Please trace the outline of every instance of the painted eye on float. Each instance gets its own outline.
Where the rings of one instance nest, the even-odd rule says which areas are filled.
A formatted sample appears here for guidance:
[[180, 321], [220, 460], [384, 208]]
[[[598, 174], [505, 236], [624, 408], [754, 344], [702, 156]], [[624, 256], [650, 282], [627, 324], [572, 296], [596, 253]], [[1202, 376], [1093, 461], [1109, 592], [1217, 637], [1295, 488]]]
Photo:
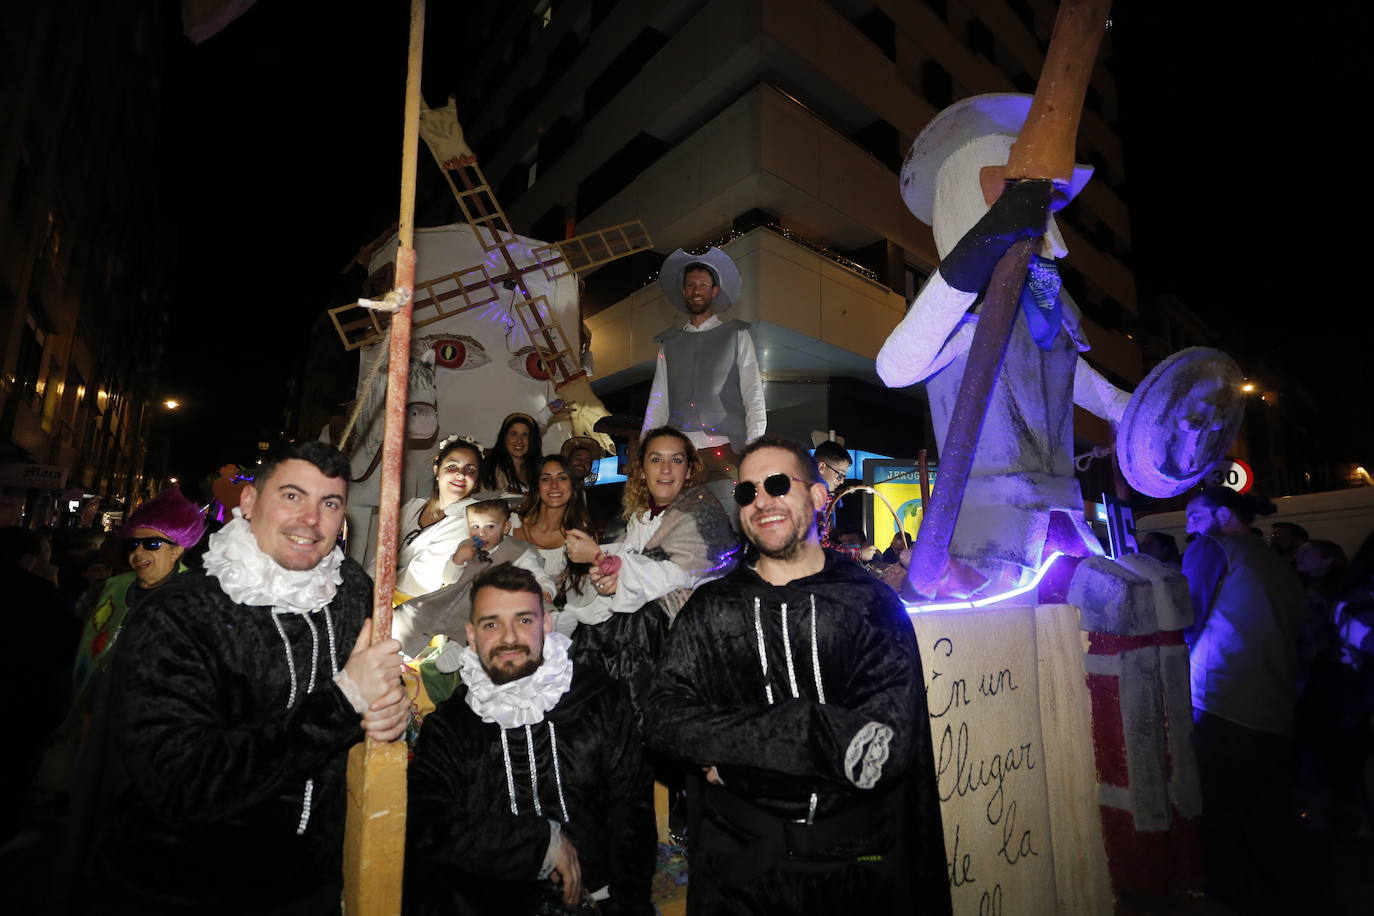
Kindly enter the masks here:
[[491, 360], [483, 345], [474, 338], [464, 335], [436, 337], [433, 342], [436, 365], [450, 369], [470, 370], [487, 365]]
[[531, 345], [519, 349], [512, 355], [508, 362], [511, 369], [517, 372], [537, 381], [548, 381], [552, 375], [552, 367]]

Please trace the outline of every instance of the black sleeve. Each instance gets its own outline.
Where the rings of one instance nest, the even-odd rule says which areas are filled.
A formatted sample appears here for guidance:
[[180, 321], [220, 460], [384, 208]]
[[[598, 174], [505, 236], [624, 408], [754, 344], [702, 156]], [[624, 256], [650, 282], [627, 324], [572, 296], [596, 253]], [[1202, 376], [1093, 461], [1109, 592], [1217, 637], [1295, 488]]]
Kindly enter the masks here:
[[529, 882], [536, 881], [549, 847], [551, 828], [547, 819], [534, 814], [516, 815], [469, 803], [475, 782], [473, 770], [481, 758], [476, 748], [465, 746], [456, 728], [442, 710], [427, 717], [408, 772], [407, 855], [424, 863], [425, 870], [440, 868], [495, 881]]
[[609, 872], [611, 896], [603, 911], [611, 916], [650, 916], [655, 912], [651, 902], [651, 887], [657, 847], [653, 800], [653, 783], [650, 770], [644, 758], [642, 737], [634, 722], [632, 707], [624, 690], [607, 692], [603, 769], [611, 794], [607, 820], [610, 860]]
[[123, 744], [125, 766], [133, 782], [155, 812], [171, 826], [224, 821], [299, 784], [363, 736], [359, 718], [339, 689], [327, 679], [293, 708], [267, 713], [250, 722], [233, 717], [233, 699], [227, 695], [237, 680], [255, 673], [230, 669], [225, 660], [231, 656], [220, 643], [232, 633], [216, 631], [203, 614], [195, 614], [191, 606], [202, 598], [180, 590], [134, 617], [125, 627], [119, 652], [115, 654], [111, 684], [123, 713], [112, 725]]

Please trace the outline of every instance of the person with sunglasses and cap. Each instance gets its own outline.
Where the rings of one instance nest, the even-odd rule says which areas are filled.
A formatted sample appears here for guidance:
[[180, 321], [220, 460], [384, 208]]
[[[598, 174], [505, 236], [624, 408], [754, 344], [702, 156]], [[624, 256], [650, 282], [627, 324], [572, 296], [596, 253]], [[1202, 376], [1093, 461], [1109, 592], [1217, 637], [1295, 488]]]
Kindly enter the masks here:
[[645, 738], [650, 749], [680, 760], [696, 778], [687, 795], [700, 801], [689, 809], [689, 912], [935, 914], [952, 912], [922, 667], [913, 630], [897, 595], [847, 557], [820, 547], [816, 522], [829, 497], [816, 462], [803, 446], [787, 440], [763, 436], [743, 450], [735, 494], [741, 531], [757, 551], [757, 560], [698, 588], [677, 616], [645, 703]]
[[75, 708], [79, 706], [93, 676], [114, 644], [128, 616], [139, 607], [147, 596], [187, 569], [180, 561], [184, 553], [198, 544], [205, 532], [205, 516], [198, 507], [186, 499], [178, 487], [172, 486], [134, 509], [122, 529], [124, 551], [132, 571], [110, 577], [94, 597], [91, 613], [87, 616], [74, 667]]
[[743, 284], [735, 262], [719, 248], [712, 247], [699, 256], [678, 249], [665, 260], [659, 276], [659, 285], [674, 308], [688, 316], [688, 323], [659, 334], [660, 349], [641, 434], [666, 425], [685, 432], [705, 463], [707, 486], [728, 512], [734, 513], [729, 499], [737, 453], [749, 442], [764, 434], [767, 422], [763, 383], [754, 343], [747, 324], [739, 320], [724, 321], [718, 316], [739, 301]]

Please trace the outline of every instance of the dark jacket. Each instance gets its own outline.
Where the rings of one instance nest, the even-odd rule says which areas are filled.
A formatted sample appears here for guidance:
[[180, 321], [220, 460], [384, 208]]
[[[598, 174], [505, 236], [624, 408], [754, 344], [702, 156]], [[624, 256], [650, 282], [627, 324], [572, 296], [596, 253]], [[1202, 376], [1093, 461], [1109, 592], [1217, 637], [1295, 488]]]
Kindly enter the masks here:
[[[552, 884], [538, 878], [550, 841], [550, 820], [557, 820], [578, 853], [584, 889], [589, 893], [609, 884], [612, 897], [601, 905], [602, 914], [651, 914], [650, 885], [656, 852], [651, 779], [642, 757], [641, 741], [623, 690], [598, 672], [576, 668], [569, 689], [540, 724], [505, 730], [510, 766], [509, 774], [498, 725], [485, 723], [467, 706], [465, 686], [426, 718], [410, 769], [405, 904], [406, 914], [533, 914]], [[530, 745], [532, 738], [538, 810], [531, 786]], [[553, 760], [553, 741], [557, 741], [557, 770]]]
[[124, 629], [78, 770], [74, 847], [80, 912], [192, 912], [200, 914], [328, 913], [337, 911], [341, 886], [346, 750], [363, 737], [359, 716], [331, 679], [345, 661], [371, 608], [371, 582], [356, 561], [343, 561], [342, 582], [329, 608], [304, 615], [233, 604], [213, 577], [194, 571], [155, 591]]
[[691, 827], [689, 912], [711, 912], [715, 901], [729, 900], [742, 912], [807, 912], [942, 913], [951, 909], [921, 663], [913, 630], [897, 595], [851, 560], [827, 550], [822, 571], [782, 586], [771, 586], [747, 566], [698, 588], [675, 622], [645, 704], [648, 746], [687, 762], [689, 772], [714, 765], [724, 785], [705, 788], [701, 813]]

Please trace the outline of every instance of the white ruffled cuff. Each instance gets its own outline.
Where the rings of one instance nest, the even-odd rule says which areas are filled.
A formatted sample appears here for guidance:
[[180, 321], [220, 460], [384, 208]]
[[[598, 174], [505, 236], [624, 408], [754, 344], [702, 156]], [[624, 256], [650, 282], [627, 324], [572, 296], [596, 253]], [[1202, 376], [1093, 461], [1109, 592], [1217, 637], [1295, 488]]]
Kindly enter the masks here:
[[882, 768], [889, 755], [893, 729], [881, 723], [870, 721], [857, 732], [846, 750], [844, 765], [846, 775], [859, 789], [872, 789], [881, 777]]
[[368, 711], [369, 705], [365, 700], [358, 685], [350, 678], [346, 671], [342, 669], [335, 674], [333, 680], [350, 704], [358, 714], [363, 715]]

